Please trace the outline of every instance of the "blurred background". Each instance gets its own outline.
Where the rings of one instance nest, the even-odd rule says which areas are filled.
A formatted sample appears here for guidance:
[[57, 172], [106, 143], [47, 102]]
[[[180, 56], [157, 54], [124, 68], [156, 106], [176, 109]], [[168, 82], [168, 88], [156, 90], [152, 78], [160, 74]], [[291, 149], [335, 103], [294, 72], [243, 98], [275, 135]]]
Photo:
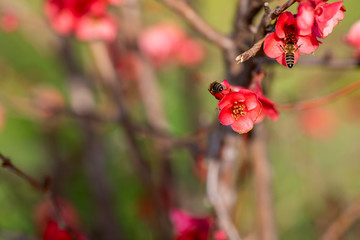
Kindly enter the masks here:
[[[81, 229], [91, 236], [101, 236], [101, 222], [110, 216], [108, 223], [119, 230], [125, 239], [158, 239], [154, 222], [157, 218], [156, 209], [151, 200], [157, 193], [151, 193], [151, 183], [146, 184], [146, 169], [151, 169], [151, 178], [158, 182], [164, 210], [177, 206], [198, 215], [211, 215], [211, 207], [206, 198], [204, 165], [201, 161], [208, 145], [207, 138], [217, 121], [217, 102], [207, 89], [212, 81], [222, 81], [225, 77], [223, 55], [217, 47], [206, 41], [179, 16], [157, 1], [145, 0], [138, 3], [138, 13], [128, 1], [108, 7], [118, 25], [117, 39], [110, 43], [79, 41], [75, 36], [62, 37], [53, 30], [44, 10], [44, 0], [2, 1], [0, 5], [1, 28], [0, 36], [0, 152], [11, 159], [15, 165], [39, 181], [49, 176], [54, 193], [72, 204], [79, 217]], [[360, 90], [321, 107], [303, 111], [281, 111], [277, 123], [266, 119], [268, 149], [273, 180], [274, 210], [279, 239], [315, 239], [325, 230], [335, 217], [360, 196], [359, 172], [360, 168]], [[313, 55], [302, 56], [294, 68], [289, 69], [277, 64], [265, 64], [262, 70], [273, 77], [267, 95], [276, 103], [286, 103], [315, 98], [332, 92], [360, 79], [360, 69], [346, 65], [336, 69], [323, 66], [310, 65], [306, 62], [326, 56], [345, 61], [354, 58], [354, 50], [343, 41], [351, 25], [358, 20], [360, 3], [356, 1], [343, 1], [346, 8], [345, 17]], [[0, 169], [0, 240], [10, 235], [27, 235], [39, 239], [42, 234], [37, 225], [37, 206], [44, 201], [44, 196], [23, 180], [5, 169]], [[158, 39], [150, 43], [140, 43], [143, 36], [153, 28], [173, 32], [171, 36], [181, 36], [182, 41], [190, 41], [190, 47], [174, 57], [149, 59], [150, 64], [138, 64], [144, 60], [134, 53], [134, 42], [128, 40], [131, 36], [132, 13], [142, 27], [134, 33], [141, 49], [146, 49], [146, 44], [158, 44], [160, 49], [166, 48], [167, 41]], [[199, 0], [190, 2], [198, 13], [218, 31], [228, 35], [232, 30], [236, 1]], [[254, 226], [254, 192], [251, 178], [245, 176], [238, 193], [234, 214], [234, 220], [241, 233], [250, 234]], [[360, 221], [345, 234], [344, 239], [357, 239], [360, 235]], [[154, 124], [170, 133], [171, 139], [153, 129]], [[108, 60], [114, 63], [115, 69], [108, 70]], [[145, 159], [146, 164], [139, 167], [140, 162], [133, 158]], [[284, 1], [273, 1], [271, 6], [280, 5]], [[113, 90], [119, 84], [121, 91]], [[296, 5], [289, 10], [296, 11]], [[122, 107], [126, 113], [117, 110]], [[136, 149], [130, 141], [135, 141]], [[109, 49], [110, 55], [104, 54]]]

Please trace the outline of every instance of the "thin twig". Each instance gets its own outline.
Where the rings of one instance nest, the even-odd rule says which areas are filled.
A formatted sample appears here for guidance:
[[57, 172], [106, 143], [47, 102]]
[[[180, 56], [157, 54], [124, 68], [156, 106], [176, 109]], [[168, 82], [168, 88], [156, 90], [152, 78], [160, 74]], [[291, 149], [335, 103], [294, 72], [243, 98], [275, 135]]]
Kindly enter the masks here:
[[321, 106], [329, 103], [356, 90], [360, 87], [360, 80], [359, 80], [344, 87], [332, 93], [316, 98], [311, 100], [307, 100], [293, 103], [284, 103], [276, 104], [277, 108], [281, 111], [298, 110], [304, 110]]
[[295, 0], [289, 0], [289, 1], [282, 5], [282, 6], [277, 8], [272, 11], [269, 15], [272, 21], [273, 20], [276, 18], [283, 12], [297, 1]]
[[337, 240], [342, 238], [342, 237], [346, 232], [354, 223], [360, 219], [360, 199], [357, 199], [348, 207], [346, 209], [329, 227], [325, 232], [320, 239], [323, 240]]
[[235, 49], [235, 45], [232, 39], [224, 35], [217, 31], [211, 26], [202, 18], [198, 14], [189, 4], [182, 0], [160, 0], [176, 12], [190, 23], [192, 27], [193, 27], [204, 37], [211, 42], [215, 43], [219, 48], [226, 50], [231, 51]]
[[247, 60], [252, 57], [254, 57], [259, 50], [260, 50], [263, 43], [265, 39], [265, 37], [264, 37], [256, 43], [250, 49], [239, 55], [235, 58], [235, 62], [236, 60], [238, 64], [243, 62]]
[[43, 193], [46, 193], [48, 190], [45, 186], [41, 184], [36, 180], [30, 176], [25, 173], [21, 170], [15, 166], [13, 164], [10, 159], [6, 157], [1, 153], [0, 154], [0, 158], [2, 161], [2, 167], [9, 169], [11, 171], [34, 187], [34, 188]]
[[[50, 189], [49, 184], [42, 184], [21, 170], [17, 167], [11, 162], [10, 158], [5, 157], [1, 152], [0, 154], [0, 158], [2, 162], [2, 167], [3, 167], [8, 169], [27, 182], [37, 190], [43, 194], [44, 194], [49, 198], [53, 208], [55, 215], [57, 221], [60, 227], [65, 228], [66, 226], [64, 221], [62, 217], [60, 208], [57, 202]], [[44, 183], [49, 183], [49, 180]]]

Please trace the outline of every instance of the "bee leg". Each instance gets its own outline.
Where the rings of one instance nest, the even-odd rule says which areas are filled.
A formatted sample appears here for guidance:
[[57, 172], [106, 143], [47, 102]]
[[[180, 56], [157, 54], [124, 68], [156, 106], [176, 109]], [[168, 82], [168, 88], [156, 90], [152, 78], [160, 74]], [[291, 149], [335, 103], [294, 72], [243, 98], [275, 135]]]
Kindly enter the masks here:
[[283, 46], [279, 44], [279, 47], [283, 50], [281, 51], [285, 52], [285, 50]]
[[302, 44], [300, 45], [296, 48], [294, 52], [295, 52], [300, 48]]

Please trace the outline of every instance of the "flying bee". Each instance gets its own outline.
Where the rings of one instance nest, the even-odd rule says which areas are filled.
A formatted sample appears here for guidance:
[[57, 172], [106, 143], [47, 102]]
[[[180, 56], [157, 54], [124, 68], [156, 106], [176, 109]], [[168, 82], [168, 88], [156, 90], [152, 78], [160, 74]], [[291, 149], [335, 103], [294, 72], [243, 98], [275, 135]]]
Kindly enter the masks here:
[[211, 83], [208, 89], [209, 92], [214, 96], [215, 96], [216, 99], [221, 100], [224, 96], [223, 91], [228, 89], [224, 87], [224, 85], [216, 81], [215, 81]]
[[286, 65], [290, 68], [292, 68], [294, 66], [295, 60], [295, 53], [299, 48], [301, 46], [299, 46], [296, 48], [295, 44], [292, 42], [286, 42], [284, 47], [280, 45], [280, 48], [284, 51], [285, 55], [285, 59]]

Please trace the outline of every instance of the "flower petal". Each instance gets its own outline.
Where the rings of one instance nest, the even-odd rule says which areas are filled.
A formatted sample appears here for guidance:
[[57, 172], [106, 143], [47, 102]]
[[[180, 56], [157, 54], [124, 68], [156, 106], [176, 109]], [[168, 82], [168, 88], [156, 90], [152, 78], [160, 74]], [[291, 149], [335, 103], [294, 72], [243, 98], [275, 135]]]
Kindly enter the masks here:
[[225, 125], [229, 125], [234, 123], [235, 121], [234, 116], [233, 118], [231, 108], [233, 106], [229, 104], [222, 109], [219, 114], [219, 120], [221, 124]]
[[321, 14], [316, 16], [317, 20], [318, 21], [322, 22], [326, 22], [332, 19], [342, 7], [343, 3], [342, 1], [338, 1], [340, 2], [328, 3], [321, 3], [316, 6], [315, 11], [316, 12], [320, 12]]
[[270, 33], [265, 39], [263, 48], [266, 55], [271, 58], [276, 58], [282, 55], [284, 52], [281, 48], [280, 46], [284, 46], [284, 44], [282, 40], [281, 39], [277, 37], [275, 33]]
[[356, 47], [360, 48], [360, 20], [359, 20], [353, 24], [350, 29], [348, 33], [345, 37], [345, 41], [349, 44], [355, 47]]
[[319, 43], [315, 37], [311, 36], [299, 36], [298, 43], [296, 44], [300, 47], [299, 48], [298, 50], [302, 53], [308, 54], [313, 52], [319, 47]]
[[292, 13], [287, 11], [288, 12], [283, 12], [279, 17], [276, 24], [275, 30], [277, 37], [281, 38], [279, 39], [285, 38], [285, 33], [284, 31], [285, 25], [292, 25], [294, 22], [294, 17]]
[[219, 101], [218, 105], [219, 109], [223, 109], [225, 106], [229, 105], [233, 105], [233, 102], [238, 101], [238, 102], [242, 102], [246, 100], [245, 99], [244, 95], [238, 92], [231, 92], [225, 96], [221, 101]]
[[300, 3], [298, 9], [298, 14], [296, 18], [297, 25], [298, 29], [300, 35], [310, 35], [312, 31], [312, 27], [314, 23], [314, 10], [313, 6], [310, 2], [304, 1]]
[[234, 131], [239, 133], [240, 134], [249, 132], [253, 127], [253, 122], [250, 118], [246, 117], [242, 117], [237, 121], [235, 121], [232, 125], [231, 123], [231, 127]]
[[259, 103], [253, 110], [249, 111], [248, 111], [246, 116], [251, 120], [254, 122], [256, 121], [256, 120], [260, 115], [263, 109], [263, 107], [261, 103], [260, 104], [260, 100]]

